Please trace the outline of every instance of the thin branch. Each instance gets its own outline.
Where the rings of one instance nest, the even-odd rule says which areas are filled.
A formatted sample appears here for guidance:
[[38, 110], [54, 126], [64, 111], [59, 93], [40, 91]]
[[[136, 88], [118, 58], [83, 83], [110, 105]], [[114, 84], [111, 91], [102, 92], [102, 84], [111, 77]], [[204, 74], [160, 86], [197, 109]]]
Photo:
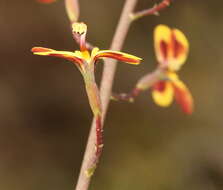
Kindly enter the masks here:
[[135, 101], [133, 100], [140, 94], [141, 90], [137, 88], [133, 88], [133, 90], [128, 93], [122, 93], [118, 94], [116, 93], [112, 93], [111, 98], [112, 100], [117, 101], [121, 101], [119, 100], [123, 101], [126, 101], [131, 103]]
[[[86, 175], [86, 171], [89, 171], [89, 168], [92, 168], [92, 163], [96, 163], [99, 161], [95, 161], [95, 159], [99, 159], [99, 157], [95, 157], [95, 148], [96, 136], [95, 132], [96, 128], [96, 118], [94, 118], [91, 128], [84, 157], [81, 169], [76, 188], [76, 190], [87, 190], [89, 186], [91, 179], [91, 175]], [[126, 0], [124, 6], [114, 37], [112, 41], [111, 47], [110, 49], [118, 51], [121, 50], [129, 29], [131, 22], [131, 20], [129, 16], [133, 11], [136, 4], [138, 0]], [[102, 113], [102, 128], [109, 103], [114, 77], [114, 73], [115, 75], [117, 61], [116, 61], [112, 59], [106, 59], [105, 62], [101, 85], [101, 91]], [[93, 175], [93, 170], [92, 173]]]
[[142, 92], [149, 89], [156, 83], [160, 80], [164, 80], [165, 78], [164, 71], [166, 70], [161, 67], [158, 67], [157, 69], [152, 72], [147, 74], [140, 79], [130, 93], [123, 93], [119, 94], [115, 93], [112, 94], [111, 99], [117, 101], [121, 100], [123, 101], [134, 102], [134, 99]]
[[161, 3], [154, 5], [154, 7], [140, 11], [131, 14], [131, 18], [132, 20], [136, 20], [142, 17], [150, 15], [159, 15], [159, 12], [169, 6], [170, 4], [173, 0], [163, 0]]

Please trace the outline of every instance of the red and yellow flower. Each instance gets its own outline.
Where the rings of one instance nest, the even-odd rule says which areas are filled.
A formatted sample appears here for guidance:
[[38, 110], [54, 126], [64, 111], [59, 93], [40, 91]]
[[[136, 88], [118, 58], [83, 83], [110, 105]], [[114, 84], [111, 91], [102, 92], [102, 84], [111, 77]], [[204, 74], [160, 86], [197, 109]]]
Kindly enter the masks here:
[[189, 44], [184, 34], [180, 30], [176, 29], [171, 29], [164, 25], [160, 25], [155, 28], [154, 35], [154, 43], [156, 55], [157, 59], [159, 63], [159, 68], [161, 68], [163, 74], [162, 78], [155, 83], [152, 87], [152, 96], [156, 104], [163, 107], [167, 107], [173, 102], [174, 97], [176, 101], [180, 106], [185, 113], [190, 114], [193, 112], [193, 99], [191, 94], [185, 84], [181, 81], [176, 73], [181, 67], [185, 62], [187, 58], [189, 48]]
[[100, 50], [97, 48], [93, 48], [91, 52], [87, 49], [86, 37], [87, 29], [87, 25], [83, 23], [74, 23], [72, 26], [74, 36], [80, 44], [80, 50], [72, 52], [68, 51], [59, 51], [52, 49], [40, 47], [36, 47], [32, 48], [32, 52], [37, 55], [48, 56], [52, 56], [56, 57], [63, 58], [72, 62], [80, 71], [84, 79], [86, 91], [88, 96], [89, 103], [92, 111], [96, 119], [96, 156], [100, 155], [103, 145], [102, 137], [101, 116], [101, 103], [99, 91], [98, 87], [95, 81], [95, 77], [94, 72], [95, 66], [100, 59], [107, 58], [111, 58], [131, 64], [136, 64], [134, 65], [140, 64], [141, 58], [128, 54], [117, 51], [107, 50]]
[[77, 66], [83, 76], [85, 82], [91, 108], [94, 114], [95, 115], [96, 115], [101, 111], [100, 108], [100, 103], [99, 96], [94, 94], [96, 90], [97, 92], [97, 86], [95, 85], [94, 70], [96, 64], [100, 59], [107, 58], [111, 58], [131, 64], [132, 64], [136, 65], [140, 63], [141, 59], [141, 58], [126, 53], [118, 52], [120, 51], [104, 50], [100, 50], [97, 48], [93, 48], [91, 52], [87, 49], [86, 44], [87, 25], [83, 23], [74, 23], [72, 26], [73, 32], [75, 35], [79, 37], [80, 51], [76, 51], [72, 52], [68, 51], [59, 51], [52, 49], [40, 47], [36, 47], [32, 48], [32, 52], [37, 55], [48, 56], [52, 56], [56, 57], [63, 58], [70, 61], [75, 65]]

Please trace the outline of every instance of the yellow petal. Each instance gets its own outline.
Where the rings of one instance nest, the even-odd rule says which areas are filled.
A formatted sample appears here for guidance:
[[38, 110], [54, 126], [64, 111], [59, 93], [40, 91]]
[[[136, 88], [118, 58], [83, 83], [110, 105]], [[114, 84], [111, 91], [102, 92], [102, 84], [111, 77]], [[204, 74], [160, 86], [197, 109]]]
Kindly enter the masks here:
[[86, 51], [75, 51], [75, 55], [79, 56], [80, 57], [86, 61], [87, 61], [87, 62], [91, 59], [90, 54], [88, 50], [84, 50]]
[[169, 52], [169, 45], [171, 42], [171, 37], [170, 39], [171, 34], [171, 30], [168, 26], [164, 25], [159, 25], [155, 28], [154, 33], [154, 43], [155, 51], [158, 62], [163, 64], [167, 62]]
[[97, 48], [93, 48], [91, 52], [91, 57], [95, 58], [93, 57], [95, 57], [99, 50], [99, 48], [95, 47]]
[[139, 64], [142, 59], [138, 57], [125, 53], [117, 51], [107, 50], [100, 50], [102, 51], [98, 51], [95, 55], [94, 58], [95, 60], [101, 58], [110, 58], [115, 59], [119, 61], [125, 62], [131, 64], [135, 64], [135, 65]]
[[170, 70], [175, 71], [179, 70], [181, 66], [185, 61], [187, 57], [189, 48], [189, 44], [185, 36], [180, 30], [176, 29], [171, 29], [167, 26], [163, 25], [159, 25], [155, 28], [154, 33], [154, 43], [156, 55], [159, 62], [161, 64], [164, 66], [167, 66]]
[[179, 30], [177, 29], [173, 29], [172, 32], [172, 50], [168, 61], [168, 65], [171, 70], [176, 71], [180, 69], [180, 68], [185, 62], [187, 58], [189, 50], [189, 44], [187, 39], [183, 33]]
[[170, 82], [168, 81], [161, 81], [157, 83], [153, 86], [152, 95], [153, 99], [157, 105], [164, 107], [165, 107], [169, 106], [172, 102], [173, 101], [173, 97], [174, 93], [173, 88]]
[[79, 64], [82, 64], [82, 57], [81, 57], [76, 54], [72, 52], [66, 51], [57, 51], [52, 49], [40, 47], [33, 47], [31, 51], [36, 55], [49, 56], [53, 56], [63, 58]]

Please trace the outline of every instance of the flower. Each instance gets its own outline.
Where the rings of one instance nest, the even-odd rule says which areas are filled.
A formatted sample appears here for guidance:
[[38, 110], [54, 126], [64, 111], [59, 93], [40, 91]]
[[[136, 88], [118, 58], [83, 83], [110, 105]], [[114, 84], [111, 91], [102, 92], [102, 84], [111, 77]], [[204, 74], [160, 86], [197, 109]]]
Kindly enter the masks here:
[[160, 106], [165, 107], [169, 106], [172, 102], [175, 97], [176, 102], [180, 105], [182, 109], [185, 113], [190, 114], [193, 112], [193, 100], [192, 96], [190, 92], [186, 86], [179, 78], [176, 72], [178, 71], [185, 62], [187, 58], [189, 48], [189, 44], [184, 34], [180, 30], [176, 29], [171, 29], [167, 26], [163, 25], [159, 25], [155, 28], [154, 35], [154, 43], [156, 56], [159, 63], [159, 67], [162, 71], [163, 76], [152, 86], [152, 96], [156, 104]]
[[163, 25], [158, 25], [154, 31], [154, 43], [156, 56], [159, 63], [157, 69], [153, 72], [149, 73], [140, 78], [135, 86], [130, 93], [113, 94], [112, 96], [113, 100], [122, 100], [126, 101], [133, 102], [135, 97], [136, 97], [142, 92], [151, 88], [152, 93], [152, 97], [156, 104], [163, 107], [167, 107], [172, 103], [175, 97], [176, 102], [180, 105], [183, 111], [187, 114], [191, 114], [193, 111], [193, 99], [191, 94], [189, 90], [185, 84], [178, 78], [177, 72], [182, 66], [185, 62], [187, 58], [189, 48], [189, 44], [186, 37], [180, 30], [176, 29], [171, 29], [167, 26]]
[[[73, 35], [76, 40], [80, 45], [80, 51], [68, 52], [70, 51], [59, 51], [52, 49], [40, 47], [36, 47], [32, 48], [32, 52], [37, 55], [48, 56], [53, 56], [66, 59], [70, 61], [77, 66], [81, 73], [83, 77], [88, 98], [91, 109], [95, 118], [96, 124], [96, 151], [95, 153], [96, 157], [99, 157], [101, 153], [103, 145], [102, 125], [101, 116], [102, 112], [101, 107], [101, 103], [99, 90], [95, 80], [94, 69], [97, 61], [103, 58], [111, 58], [131, 64], [140, 64], [141, 58], [128, 54], [117, 51], [107, 50], [100, 50], [97, 48], [93, 48], [91, 52], [87, 49], [86, 37], [87, 31], [87, 25], [83, 23], [79, 23], [75, 22], [77, 23], [72, 24]], [[89, 168], [87, 172], [91, 171], [95, 167], [97, 163], [97, 158], [94, 163], [92, 168]]]
[[87, 25], [83, 23], [74, 23], [72, 27], [75, 34], [79, 36], [80, 40], [80, 51], [68, 52], [70, 51], [59, 51], [52, 49], [41, 47], [36, 47], [32, 48], [32, 52], [37, 55], [48, 56], [53, 56], [63, 58], [68, 60], [75, 64], [80, 70], [82, 74], [86, 72], [86, 70], [92, 67], [92, 69], [94, 65], [99, 59], [106, 58], [111, 58], [131, 64], [135, 64], [136, 65], [140, 63], [141, 59], [141, 58], [125, 53], [123, 53], [118, 51], [106, 50], [100, 50], [97, 48], [93, 48], [91, 52], [91, 53], [87, 50], [86, 43], [86, 41]]
[[185, 113], [190, 114], [193, 112], [193, 99], [190, 92], [186, 86], [178, 77], [176, 73], [173, 73], [169, 72], [171, 73], [166, 73], [168, 80], [161, 80], [155, 83], [152, 87], [152, 96], [156, 104], [160, 106], [165, 107], [169, 106], [173, 101], [174, 97], [176, 101], [180, 106]]
[[107, 50], [100, 50], [97, 48], [93, 48], [91, 52], [88, 51], [86, 44], [87, 25], [83, 23], [74, 23], [72, 26], [73, 32], [75, 36], [79, 38], [80, 50], [81, 51], [76, 51], [72, 52], [68, 51], [59, 51], [52, 49], [41, 47], [35, 47], [31, 50], [34, 54], [38, 55], [47, 56], [51, 56], [63, 58], [68, 60], [75, 64], [80, 71], [84, 79], [86, 88], [88, 94], [90, 105], [94, 114], [97, 115], [100, 111], [100, 102], [98, 93], [96, 94], [95, 94], [98, 90], [96, 84], [95, 86], [94, 69], [97, 61], [104, 58], [111, 58], [131, 64], [135, 64], [136, 65], [140, 63], [141, 59], [141, 58], [128, 54], [117, 51]]

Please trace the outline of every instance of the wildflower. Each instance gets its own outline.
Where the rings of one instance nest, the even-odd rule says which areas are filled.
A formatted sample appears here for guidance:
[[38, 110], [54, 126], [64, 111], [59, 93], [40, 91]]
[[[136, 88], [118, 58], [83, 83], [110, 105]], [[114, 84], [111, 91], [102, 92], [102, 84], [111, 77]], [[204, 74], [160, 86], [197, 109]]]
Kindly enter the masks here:
[[191, 94], [189, 90], [186, 86], [178, 77], [176, 73], [167, 72], [166, 75], [168, 79], [166, 80], [161, 80], [155, 83], [152, 87], [152, 96], [156, 104], [160, 106], [165, 107], [169, 106], [173, 101], [174, 97], [176, 101], [180, 106], [185, 113], [190, 114], [193, 112], [193, 100]]
[[48, 56], [52, 56], [56, 57], [63, 58], [70, 61], [77, 66], [83, 77], [85, 84], [86, 90], [88, 97], [90, 106], [94, 115], [96, 119], [96, 129], [97, 141], [96, 146], [97, 150], [96, 155], [100, 154], [102, 146], [102, 142], [101, 115], [101, 104], [99, 92], [98, 87], [95, 81], [94, 68], [97, 63], [100, 59], [107, 58], [111, 58], [131, 64], [135, 64], [136, 65], [140, 63], [141, 59], [138, 57], [128, 54], [117, 51], [107, 50], [100, 50], [97, 48], [93, 48], [91, 52], [87, 49], [86, 37], [87, 31], [87, 25], [83, 23], [74, 23], [72, 26], [74, 36], [79, 38], [80, 51], [68, 52], [70, 51], [59, 51], [52, 49], [40, 47], [36, 47], [32, 48], [32, 52], [37, 55]]
[[189, 48], [189, 44], [184, 34], [180, 30], [176, 29], [171, 29], [164, 25], [160, 25], [155, 28], [154, 34], [154, 43], [156, 55], [159, 65], [158, 67], [162, 70], [162, 75], [161, 79], [156, 82], [152, 87], [152, 96], [156, 104], [161, 105], [159, 106], [165, 107], [169, 106], [172, 102], [175, 97], [176, 102], [180, 105], [182, 109], [185, 113], [190, 114], [193, 112], [193, 100], [189, 90], [183, 82], [179, 78], [176, 72], [180, 69], [185, 62], [187, 57]]
[[[83, 23], [74, 23], [72, 29], [73, 27], [73, 32], [79, 36], [80, 40], [80, 51], [68, 52], [70, 51], [59, 51], [47, 48], [40, 47], [36, 47], [32, 48], [32, 52], [37, 55], [48, 56], [53, 56], [63, 58], [68, 60], [75, 64], [82, 74], [86, 84], [89, 85], [89, 83], [95, 83], [94, 76], [94, 67], [97, 61], [102, 58], [111, 58], [131, 64], [139, 64], [141, 59], [135, 56], [128, 54], [116, 51], [108, 50], [100, 50], [97, 48], [93, 48], [92, 52], [91, 53], [87, 50], [86, 45], [86, 39], [87, 27], [88, 26]], [[99, 112], [98, 107], [98, 105], [93, 105], [96, 103], [90, 102], [93, 113], [96, 114]]]
[[182, 66], [185, 62], [187, 57], [189, 48], [189, 44], [184, 34], [180, 30], [176, 29], [171, 29], [164, 25], [158, 25], [154, 31], [154, 43], [156, 56], [159, 64], [155, 71], [144, 76], [138, 81], [134, 89], [130, 93], [126, 94], [113, 94], [112, 98], [115, 100], [123, 100], [133, 102], [134, 98], [140, 94], [141, 92], [151, 88], [152, 92], [152, 97], [156, 104], [160, 106], [165, 107], [169, 106], [173, 101], [175, 97], [175, 99], [185, 113], [190, 114], [193, 112], [193, 99], [191, 94], [189, 90], [183, 82], [178, 78], [177, 72]]

